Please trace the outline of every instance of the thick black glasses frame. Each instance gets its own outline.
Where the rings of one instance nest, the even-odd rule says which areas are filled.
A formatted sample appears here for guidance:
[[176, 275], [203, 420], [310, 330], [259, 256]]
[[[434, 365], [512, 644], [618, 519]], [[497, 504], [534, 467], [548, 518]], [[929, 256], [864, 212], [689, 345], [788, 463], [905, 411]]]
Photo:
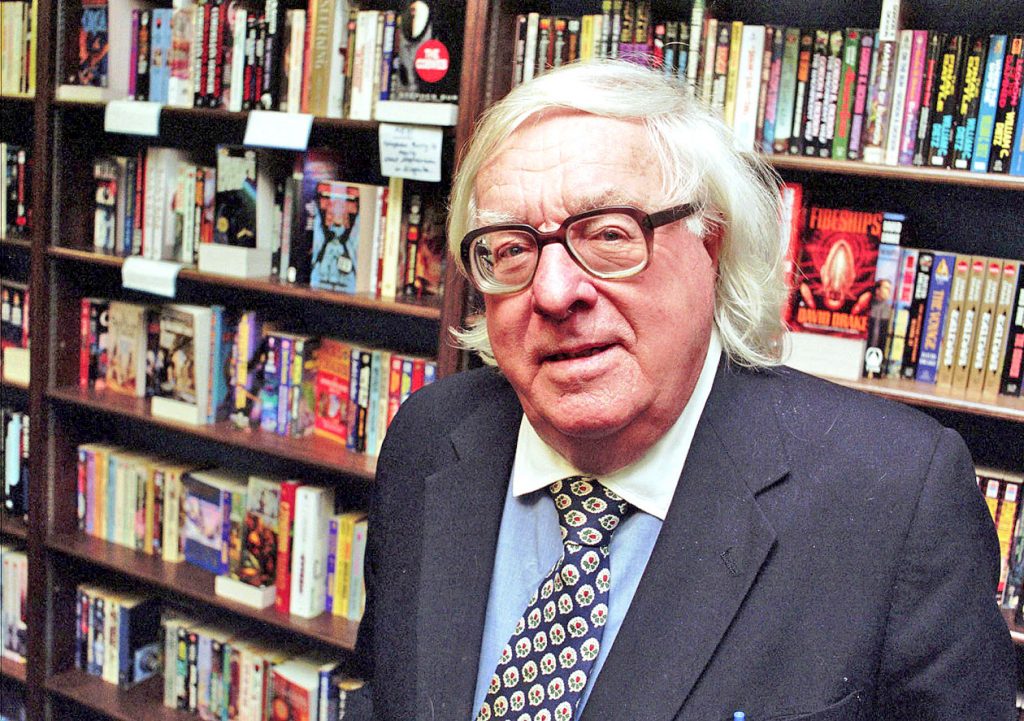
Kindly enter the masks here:
[[[675, 206], [649, 214], [633, 206], [611, 206], [598, 208], [567, 217], [556, 230], [548, 232], [542, 232], [528, 224], [499, 224], [481, 227], [466, 234], [461, 243], [461, 256], [463, 264], [473, 279], [470, 257], [470, 248], [474, 240], [486, 234], [504, 231], [515, 231], [524, 232], [532, 236], [537, 244], [539, 261], [540, 253], [545, 246], [556, 243], [564, 246], [568, 254], [585, 272], [599, 278], [608, 279], [616, 277], [626, 277], [640, 272], [646, 267], [646, 263], [626, 276], [600, 275], [587, 268], [577, 256], [567, 241], [567, 230], [572, 224], [591, 217], [612, 213], [627, 215], [636, 221], [643, 232], [647, 248], [647, 263], [652, 255], [653, 235], [654, 229], [691, 216], [698, 210], [698, 205], [688, 203]], [[522, 287], [529, 286], [532, 276]], [[507, 292], [514, 292], [521, 288], [516, 288]], [[489, 292], [479, 288], [483, 292]]]

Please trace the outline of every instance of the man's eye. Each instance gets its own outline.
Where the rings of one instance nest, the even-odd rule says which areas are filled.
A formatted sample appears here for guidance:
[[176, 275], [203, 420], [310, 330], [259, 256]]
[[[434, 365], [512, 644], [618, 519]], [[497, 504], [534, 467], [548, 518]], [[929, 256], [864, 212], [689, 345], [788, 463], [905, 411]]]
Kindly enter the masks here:
[[529, 252], [530, 248], [524, 244], [520, 243], [509, 243], [497, 248], [496, 253], [498, 260], [509, 260], [517, 258]]

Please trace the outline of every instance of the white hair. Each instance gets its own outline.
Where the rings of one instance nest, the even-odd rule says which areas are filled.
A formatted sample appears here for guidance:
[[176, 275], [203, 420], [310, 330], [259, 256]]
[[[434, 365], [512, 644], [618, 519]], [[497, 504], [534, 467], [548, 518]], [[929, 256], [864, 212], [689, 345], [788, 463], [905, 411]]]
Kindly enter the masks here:
[[[675, 78], [624, 61], [593, 61], [562, 66], [518, 87], [484, 113], [467, 148], [453, 185], [448, 230], [450, 256], [465, 276], [460, 251], [462, 237], [478, 223], [475, 188], [476, 176], [511, 134], [533, 116], [546, 111], [570, 111], [642, 123], [661, 169], [663, 190], [667, 204], [695, 203], [700, 211], [689, 221], [691, 231], [701, 236], [714, 229], [722, 233], [715, 298], [715, 319], [725, 351], [733, 362], [753, 368], [779, 364], [784, 330], [780, 312], [787, 295], [783, 275], [785, 249], [780, 237], [779, 179], [760, 158], [736, 151], [730, 131]], [[451, 331], [463, 348], [477, 352], [486, 363], [494, 364], [483, 316], [471, 320], [465, 329]]]

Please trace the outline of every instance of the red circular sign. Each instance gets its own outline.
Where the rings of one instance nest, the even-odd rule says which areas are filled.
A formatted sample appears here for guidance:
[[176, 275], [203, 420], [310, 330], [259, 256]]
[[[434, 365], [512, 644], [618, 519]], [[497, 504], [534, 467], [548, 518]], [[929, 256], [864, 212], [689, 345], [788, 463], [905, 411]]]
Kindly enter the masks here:
[[429, 83], [435, 83], [441, 80], [448, 72], [450, 65], [450, 60], [448, 51], [444, 44], [437, 40], [432, 39], [424, 43], [417, 51], [414, 63], [415, 72], [422, 81]]

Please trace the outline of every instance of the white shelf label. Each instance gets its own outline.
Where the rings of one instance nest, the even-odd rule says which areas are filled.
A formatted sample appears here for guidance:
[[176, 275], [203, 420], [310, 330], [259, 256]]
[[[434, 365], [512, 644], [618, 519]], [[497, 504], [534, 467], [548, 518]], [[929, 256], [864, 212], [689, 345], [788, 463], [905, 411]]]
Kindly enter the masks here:
[[440, 128], [382, 123], [379, 128], [379, 141], [381, 172], [383, 176], [434, 182], [441, 182], [441, 157], [443, 132]]
[[137, 290], [170, 298], [176, 297], [176, 280], [182, 265], [178, 263], [151, 259], [138, 256], [132, 256], [125, 259], [122, 269], [122, 284], [124, 288]]
[[159, 136], [160, 115], [163, 104], [158, 102], [127, 100], [112, 100], [106, 105], [104, 121], [104, 128], [106, 132], [148, 136]]
[[313, 119], [311, 114], [287, 113], [273, 111], [256, 110], [249, 112], [243, 144], [249, 146], [266, 147], [302, 151], [307, 150]]

